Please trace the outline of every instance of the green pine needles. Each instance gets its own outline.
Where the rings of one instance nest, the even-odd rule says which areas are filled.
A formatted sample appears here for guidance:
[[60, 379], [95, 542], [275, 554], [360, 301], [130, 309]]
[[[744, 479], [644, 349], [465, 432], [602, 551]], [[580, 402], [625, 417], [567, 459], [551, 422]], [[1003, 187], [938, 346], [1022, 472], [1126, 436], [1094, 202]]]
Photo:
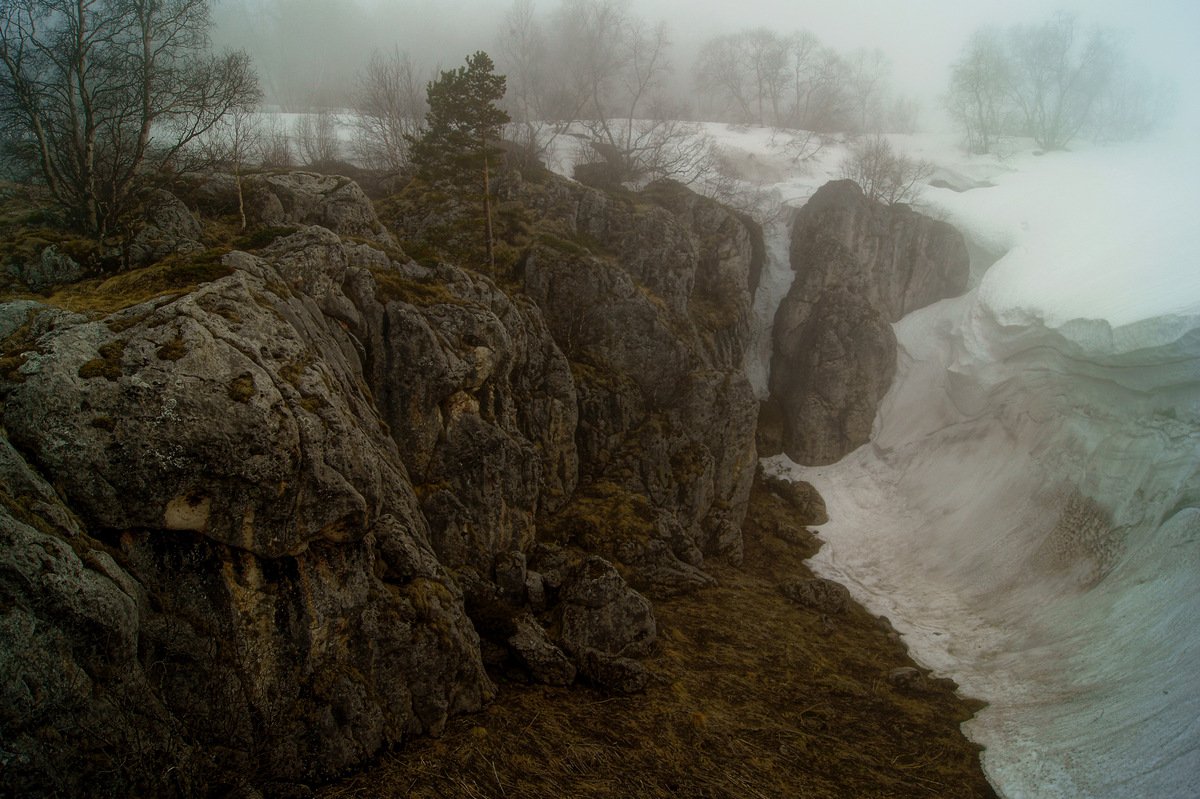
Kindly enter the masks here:
[[485, 243], [489, 269], [495, 274], [489, 162], [501, 153], [496, 145], [500, 140], [502, 127], [510, 121], [509, 115], [496, 105], [506, 91], [506, 76], [494, 74], [494, 63], [487, 53], [479, 51], [466, 58], [466, 65], [455, 70], [443, 71], [438, 79], [428, 84], [427, 93], [429, 109], [426, 119], [427, 128], [424, 134], [410, 139], [412, 158], [422, 179], [460, 197], [482, 196], [485, 223]]

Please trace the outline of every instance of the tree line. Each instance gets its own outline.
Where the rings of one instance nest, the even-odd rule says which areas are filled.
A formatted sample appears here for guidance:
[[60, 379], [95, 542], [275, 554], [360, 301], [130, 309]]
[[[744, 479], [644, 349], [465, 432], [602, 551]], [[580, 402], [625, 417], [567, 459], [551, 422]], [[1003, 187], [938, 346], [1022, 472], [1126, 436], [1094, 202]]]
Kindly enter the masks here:
[[[291, 132], [252, 114], [263, 93], [246, 52], [212, 53], [209, 0], [9, 0], [0, 6], [0, 166], [9, 176], [33, 178], [45, 186], [72, 226], [102, 239], [135, 213], [147, 187], [176, 173], [220, 163], [240, 176], [243, 165], [331, 167], [348, 158], [365, 167], [396, 174], [429, 157], [426, 136], [445, 122], [437, 107], [438, 91], [487, 89], [497, 107], [486, 127], [484, 152], [493, 149], [502, 135], [510, 163], [533, 165], [566, 134], [575, 142], [577, 167], [595, 181], [618, 183], [668, 177], [718, 194], [726, 171], [698, 119], [784, 129], [794, 158], [810, 156], [828, 136], [868, 137], [858, 148], [873, 163], [895, 160], [875, 134], [916, 129], [916, 103], [892, 91], [888, 58], [876, 50], [839, 54], [807, 30], [784, 34], [761, 27], [724, 33], [705, 41], [693, 66], [681, 76], [672, 65], [670, 29], [638, 17], [627, 0], [562, 0], [550, 11], [540, 13], [532, 0], [513, 0], [496, 35], [497, 64], [480, 52], [459, 72], [426, 69], [398, 49], [373, 52], [351, 88], [352, 149], [345, 151], [332, 112], [302, 116]], [[1080, 134], [1108, 140], [1144, 135], [1164, 115], [1171, 93], [1136, 68], [1109, 31], [1086, 29], [1073, 17], [1059, 13], [1040, 23], [977, 31], [951, 68], [946, 104], [973, 152], [991, 152], [1005, 136], [1030, 136], [1043, 149], [1062, 149]], [[446, 82], [458, 74], [458, 90]]]
[[1168, 82], [1156, 79], [1132, 62], [1122, 50], [1114, 32], [1098, 28], [1086, 29], [1074, 15], [1059, 13], [1040, 23], [1014, 25], [1005, 29], [983, 28], [975, 32], [951, 69], [946, 106], [963, 130], [968, 149], [975, 153], [991, 153], [1005, 136], [1029, 136], [1042, 150], [1062, 150], [1083, 133], [1102, 141], [1123, 141], [1146, 135], [1169, 113], [1173, 92]]

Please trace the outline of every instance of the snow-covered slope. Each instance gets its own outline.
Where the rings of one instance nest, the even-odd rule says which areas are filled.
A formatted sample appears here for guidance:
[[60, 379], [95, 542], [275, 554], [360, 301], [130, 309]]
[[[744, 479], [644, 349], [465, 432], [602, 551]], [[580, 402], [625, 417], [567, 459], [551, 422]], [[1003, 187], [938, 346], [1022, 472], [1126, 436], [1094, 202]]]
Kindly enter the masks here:
[[[1200, 573], [1200, 236], [1197, 156], [1163, 142], [1044, 155], [1017, 154], [1003, 162], [967, 159], [929, 138], [896, 142], [990, 187], [963, 192], [928, 188], [922, 200], [972, 239], [980, 283], [968, 295], [916, 312], [895, 325], [900, 347], [898, 376], [877, 417], [873, 441], [831, 467], [805, 469], [776, 458], [767, 467], [812, 481], [825, 494], [833, 521], [820, 530], [828, 545], [816, 558], [818, 570], [841, 581], [903, 632], [917, 657], [991, 703], [967, 729], [985, 747], [985, 769], [1006, 797], [1200, 796]], [[804, 176], [781, 179], [782, 195], [802, 197], [833, 170], [828, 158]]]

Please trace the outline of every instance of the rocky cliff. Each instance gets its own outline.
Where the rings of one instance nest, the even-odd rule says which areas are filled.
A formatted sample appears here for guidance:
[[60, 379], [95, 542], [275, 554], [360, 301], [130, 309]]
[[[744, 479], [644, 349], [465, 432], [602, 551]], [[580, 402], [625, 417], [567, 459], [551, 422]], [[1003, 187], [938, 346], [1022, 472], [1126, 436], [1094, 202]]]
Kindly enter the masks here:
[[902, 204], [887, 206], [866, 197], [854, 182], [842, 179], [823, 185], [797, 214], [791, 233], [790, 261], [797, 276], [774, 319], [769, 415], [779, 426], [777, 445], [798, 463], [816, 465], [834, 462], [868, 440], [878, 404], [892, 383], [896, 362], [896, 340], [890, 324], [916, 309], [965, 291], [969, 276], [969, 259], [964, 239], [951, 225], [923, 216]]
[[[657, 626], [645, 592], [658, 597], [707, 584], [706, 557], [737, 559], [755, 458], [755, 403], [740, 369], [761, 235], [734, 214], [675, 185], [621, 198], [554, 178], [507, 182], [508, 202], [534, 220], [507, 273], [494, 279], [433, 258], [417, 264], [400, 247], [423, 246], [399, 220], [385, 228], [352, 182], [303, 174], [270, 176], [253, 183], [251, 218], [272, 226], [231, 247], [188, 252], [91, 286], [88, 303], [65, 301], [79, 292], [1, 305], [3, 429], [0, 439], [0, 691], [0, 787], [14, 793], [189, 795], [222, 783], [233, 789], [317, 781], [363, 762], [409, 734], [437, 733], [449, 716], [480, 708], [495, 692], [486, 667], [557, 685], [583, 679], [615, 691], [639, 690], [647, 677], [637, 660], [653, 647]], [[217, 205], [229, 201], [230, 182], [216, 177], [197, 188], [194, 202]]]

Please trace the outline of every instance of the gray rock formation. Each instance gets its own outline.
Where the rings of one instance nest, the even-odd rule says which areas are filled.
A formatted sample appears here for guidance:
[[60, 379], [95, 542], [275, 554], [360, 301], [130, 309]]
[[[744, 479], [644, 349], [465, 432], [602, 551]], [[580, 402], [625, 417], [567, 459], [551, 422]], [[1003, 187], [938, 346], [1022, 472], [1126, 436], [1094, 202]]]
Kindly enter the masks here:
[[[904, 204], [885, 205], [867, 198], [852, 180], [838, 180], [823, 185], [798, 212], [793, 225], [790, 258], [802, 296], [815, 297], [822, 289], [836, 285], [847, 286], [862, 296], [891, 323], [913, 311], [944, 298], [957, 296], [966, 290], [969, 278], [969, 258], [964, 239], [950, 224], [921, 215]], [[829, 255], [828, 241], [840, 242], [853, 260], [855, 268]]]
[[761, 256], [761, 234], [725, 209], [674, 184], [655, 184], [642, 196], [656, 205], [643, 205], [578, 184], [556, 181], [543, 186], [523, 185], [512, 191], [558, 234], [532, 246], [521, 266], [524, 289], [543, 312], [548, 328], [572, 363], [578, 397], [582, 498], [557, 521], [562, 540], [582, 542], [589, 551], [601, 551], [631, 566], [634, 584], [660, 597], [711, 583], [697, 568], [709, 554], [740, 558], [740, 534], [756, 460], [754, 441], [756, 405], [740, 364], [749, 336], [750, 295]]
[[19, 270], [19, 276], [29, 289], [35, 292], [43, 292], [56, 285], [76, 281], [83, 277], [84, 269], [80, 264], [55, 245], [51, 245], [43, 249], [37, 260], [22, 265]]
[[174, 253], [190, 253], [202, 251], [205, 247], [200, 243], [203, 233], [200, 222], [181, 200], [167, 191], [159, 190], [153, 192], [147, 203], [146, 224], [135, 234], [126, 254], [131, 265], [144, 265], [152, 263]]
[[[248, 224], [252, 226], [318, 225], [341, 235], [367, 239], [389, 245], [395, 245], [395, 239], [379, 220], [369, 200], [357, 183], [347, 177], [297, 171], [246, 175], [242, 177], [242, 190]], [[211, 174], [197, 177], [192, 196], [204, 211], [215, 213], [234, 213], [238, 206], [236, 177], [230, 174]]]
[[869, 439], [875, 412], [895, 373], [896, 341], [889, 324], [914, 310], [967, 289], [969, 260], [964, 240], [951, 226], [918, 214], [905, 205], [886, 206], [865, 197], [853, 181], [834, 181], [820, 188], [798, 213], [792, 229], [791, 262], [797, 276], [775, 317], [770, 409], [782, 428], [766, 439], [769, 446], [777, 441], [795, 462], [816, 465], [834, 462]]
[[509, 648], [538, 682], [550, 685], [568, 685], [575, 681], [577, 673], [576, 667], [563, 651], [551, 641], [544, 628], [530, 614], [522, 614], [514, 620], [514, 631], [506, 642]]
[[834, 462], [869, 439], [877, 406], [890, 387], [896, 364], [896, 340], [891, 328], [882, 315], [859, 294], [841, 285], [818, 293], [810, 302], [786, 300], [776, 317], [771, 389], [783, 412], [782, 449], [797, 463], [817, 465]]
[[613, 566], [598, 556], [589, 556], [578, 568], [563, 590], [558, 619], [564, 648], [577, 658], [582, 674], [601, 687], [620, 693], [632, 693], [645, 689], [650, 675], [637, 659], [649, 654], [657, 636], [657, 626], [650, 603], [640, 594], [629, 588]]
[[[526, 297], [508, 295], [487, 279], [449, 265], [423, 266], [404, 258], [353, 183], [302, 174], [257, 177], [250, 212], [258, 222], [301, 226], [256, 252], [224, 255], [225, 277], [99, 318], [25, 302], [0, 307], [2, 424], [0, 436], [0, 791], [21, 795], [188, 795], [236, 776], [234, 788], [321, 779], [361, 763], [406, 735], [437, 732], [451, 715], [478, 709], [493, 693], [480, 648], [516, 663], [535, 680], [566, 685], [579, 675], [609, 691], [641, 691], [656, 628], [651, 605], [601, 555], [622, 560], [662, 595], [712, 583], [699, 568], [707, 554], [736, 559], [754, 464], [754, 401], [740, 371], [754, 249], [749, 229], [715, 205], [667, 191], [674, 209], [644, 208], [564, 182], [553, 182], [537, 202], [606, 242], [600, 256], [534, 245], [525, 261]], [[196, 189], [199, 204], [221, 202], [229, 187], [218, 176]], [[302, 224], [324, 220], [342, 233]]]
[[[104, 615], [80, 625], [77, 611], [56, 607], [20, 561], [6, 568], [5, 601], [18, 641], [59, 641], [65, 670], [83, 686], [65, 694], [46, 693], [38, 715], [6, 720], [5, 743], [34, 775], [69, 774], [84, 781], [67, 792], [92, 794], [88, 736], [125, 743], [153, 736], [153, 749], [133, 755], [173, 761], [180, 779], [213, 779], [208, 766], [270, 780], [313, 780], [355, 765], [405, 734], [438, 731], [449, 715], [479, 708], [492, 692], [459, 588], [436, 558], [429, 529], [395, 441], [371, 400], [367, 318], [384, 318], [373, 270], [402, 270], [370, 246], [343, 244], [329, 232], [313, 227], [277, 245], [261, 260], [240, 252], [225, 256], [234, 273], [177, 299], [139, 305], [102, 320], [60, 324], [35, 340], [20, 381], [4, 385], [6, 435], [33, 472], [52, 476], [54, 501], [28, 505], [41, 526], [8, 524], [14, 552], [45, 551], [60, 573], [63, 596]], [[153, 772], [131, 760], [130, 774], [113, 776], [148, 793], [174, 793], [177, 787], [141, 783]], [[75, 757], [49, 747], [36, 730], [48, 723], [69, 731], [63, 745], [76, 747]], [[78, 515], [86, 535], [60, 521]], [[196, 746], [206, 756], [185, 757]]]
[[760, 478], [767, 489], [787, 502], [795, 512], [794, 522], [801, 525], [822, 525], [828, 522], [829, 518], [824, 500], [819, 493], [810, 483], [803, 481], [794, 481], [770, 475], [761, 475]]

